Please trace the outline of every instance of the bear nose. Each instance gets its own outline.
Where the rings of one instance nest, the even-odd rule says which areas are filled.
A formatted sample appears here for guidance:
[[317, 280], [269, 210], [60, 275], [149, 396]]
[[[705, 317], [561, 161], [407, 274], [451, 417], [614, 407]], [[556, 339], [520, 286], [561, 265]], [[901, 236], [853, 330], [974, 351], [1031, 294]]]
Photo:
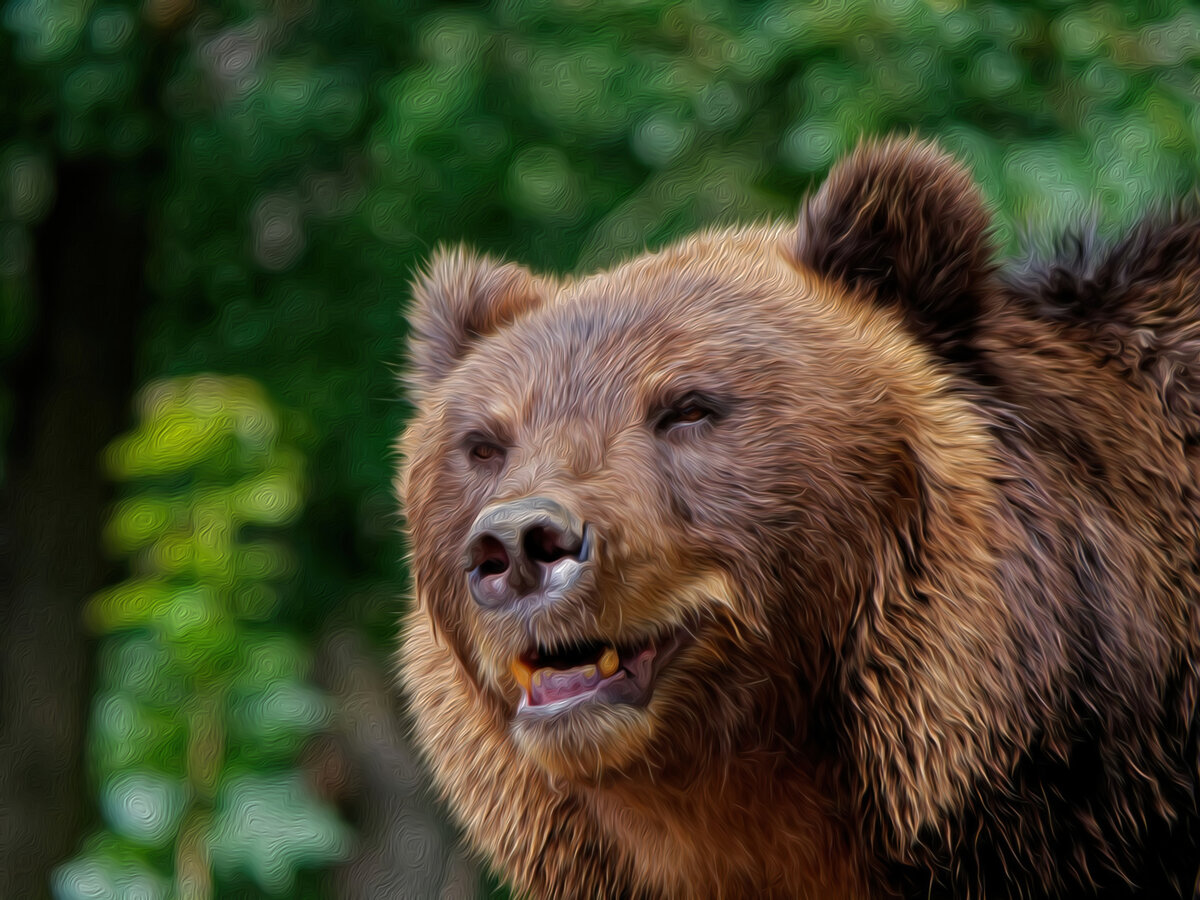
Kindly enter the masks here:
[[555, 500], [544, 497], [530, 497], [495, 505], [484, 510], [475, 520], [467, 540], [466, 561], [470, 590], [476, 602], [486, 608], [504, 607], [530, 597], [560, 594], [577, 581], [588, 553], [587, 529], [581, 519]]

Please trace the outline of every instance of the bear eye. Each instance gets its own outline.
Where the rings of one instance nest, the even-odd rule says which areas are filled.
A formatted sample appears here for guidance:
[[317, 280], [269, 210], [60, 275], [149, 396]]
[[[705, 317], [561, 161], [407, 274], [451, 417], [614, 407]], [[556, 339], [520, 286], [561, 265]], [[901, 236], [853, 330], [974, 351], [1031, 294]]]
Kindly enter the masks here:
[[656, 429], [661, 432], [665, 432], [719, 418], [719, 410], [715, 402], [701, 394], [689, 393], [662, 411], [656, 421]]
[[503, 461], [506, 454], [505, 449], [492, 440], [482, 436], [473, 434], [468, 436], [465, 442], [468, 456], [472, 462], [483, 464], [493, 464]]

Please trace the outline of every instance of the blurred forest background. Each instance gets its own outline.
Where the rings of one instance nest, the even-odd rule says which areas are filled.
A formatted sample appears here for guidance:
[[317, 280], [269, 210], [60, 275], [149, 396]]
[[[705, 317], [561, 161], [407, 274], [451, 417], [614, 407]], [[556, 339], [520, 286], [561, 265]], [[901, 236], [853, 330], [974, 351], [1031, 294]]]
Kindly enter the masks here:
[[1197, 183], [1200, 135], [1200, 11], [1188, 3], [967, 2], [907, 0], [874, 3], [708, 0], [504, 0], [490, 5], [409, 0], [0, 0], [0, 567], [0, 896], [59, 898], [421, 898], [497, 891], [455, 843], [406, 744], [389, 662], [406, 583], [391, 476], [394, 442], [409, 410], [399, 389], [408, 277], [435, 244], [462, 241], [549, 270], [594, 267], [706, 224], [794, 213], [802, 197], [861, 136], [917, 131], [967, 159], [996, 208], [1004, 247], [1085, 219], [1114, 232], [1152, 202], [1181, 197]]

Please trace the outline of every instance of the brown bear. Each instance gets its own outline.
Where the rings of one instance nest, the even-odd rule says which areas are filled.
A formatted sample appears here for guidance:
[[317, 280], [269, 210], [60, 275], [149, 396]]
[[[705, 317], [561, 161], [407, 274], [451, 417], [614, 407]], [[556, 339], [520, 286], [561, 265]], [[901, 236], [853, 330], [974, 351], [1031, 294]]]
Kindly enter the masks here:
[[409, 386], [417, 411], [403, 438], [399, 488], [406, 511], [414, 595], [400, 661], [420, 744], [467, 837], [523, 897], [556, 898], [1190, 897], [1200, 866], [1197, 691], [1200, 684], [1200, 215], [1180, 212], [1148, 221], [1109, 249], [1079, 240], [1045, 263], [995, 264], [986, 205], [965, 169], [929, 144], [896, 139], [864, 147], [836, 168], [794, 223], [705, 232], [593, 276], [556, 279], [457, 250], [437, 254], [415, 286]]

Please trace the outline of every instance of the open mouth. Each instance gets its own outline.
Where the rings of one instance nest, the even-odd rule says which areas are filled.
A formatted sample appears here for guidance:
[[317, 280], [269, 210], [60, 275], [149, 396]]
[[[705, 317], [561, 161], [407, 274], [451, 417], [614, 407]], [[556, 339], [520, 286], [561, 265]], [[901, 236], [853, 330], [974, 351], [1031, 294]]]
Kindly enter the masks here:
[[590, 641], [553, 649], [537, 647], [513, 660], [510, 670], [523, 691], [517, 713], [554, 713], [586, 703], [642, 705], [649, 700], [655, 678], [664, 664], [676, 654], [691, 636], [682, 629], [677, 629], [663, 638], [629, 645], [617, 645], [602, 641]]

